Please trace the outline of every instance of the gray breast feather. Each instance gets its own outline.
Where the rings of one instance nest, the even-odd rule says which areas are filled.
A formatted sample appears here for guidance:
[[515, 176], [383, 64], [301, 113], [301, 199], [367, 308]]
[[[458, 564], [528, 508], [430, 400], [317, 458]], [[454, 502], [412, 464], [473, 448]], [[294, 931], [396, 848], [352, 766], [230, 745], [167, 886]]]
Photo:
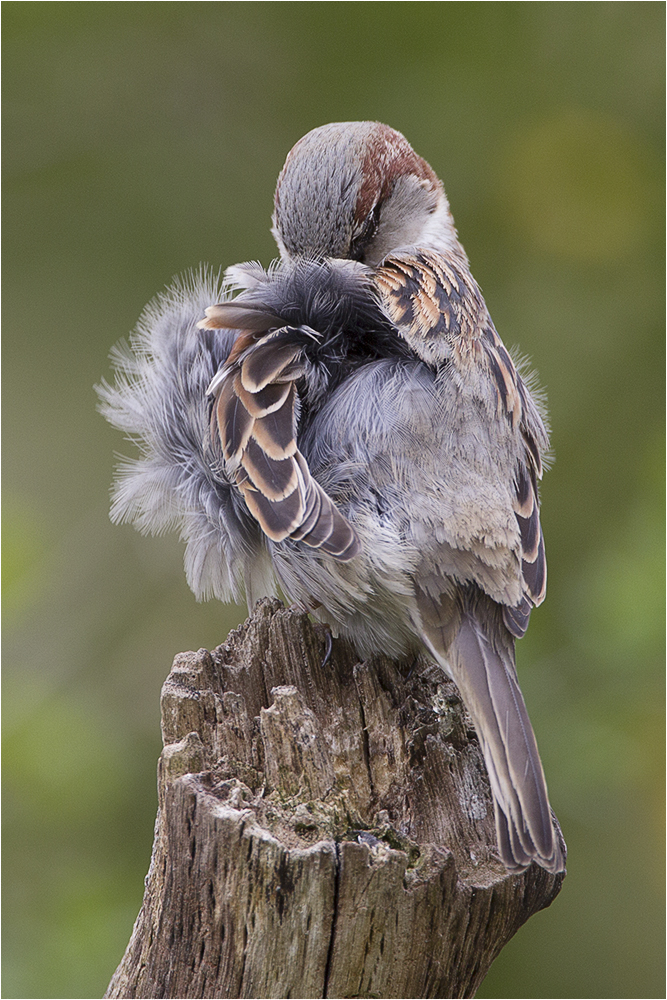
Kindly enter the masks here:
[[206, 269], [179, 280], [147, 306], [129, 342], [114, 349], [111, 359], [116, 372], [115, 383], [97, 386], [102, 414], [140, 448], [138, 458], [120, 460], [113, 489], [111, 516], [115, 522], [130, 522], [142, 532], [156, 534], [177, 529], [186, 544], [184, 559], [187, 581], [199, 600], [213, 596], [225, 601], [242, 599], [245, 589], [250, 596], [275, 592], [272, 574], [258, 528], [210, 448], [208, 385], [229, 353], [236, 336], [236, 331], [201, 331], [195, 326], [209, 304], [224, 298], [229, 292], [222, 281]]

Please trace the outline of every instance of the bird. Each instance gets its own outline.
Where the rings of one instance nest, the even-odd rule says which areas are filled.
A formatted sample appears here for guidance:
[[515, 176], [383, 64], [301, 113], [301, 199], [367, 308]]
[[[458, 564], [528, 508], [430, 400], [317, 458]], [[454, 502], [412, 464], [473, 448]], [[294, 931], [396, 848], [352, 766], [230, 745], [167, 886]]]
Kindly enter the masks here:
[[140, 454], [118, 467], [111, 512], [113, 521], [129, 521], [146, 533], [178, 529], [185, 544], [185, 577], [198, 598], [254, 601], [281, 592], [351, 642], [361, 656], [427, 654], [456, 683], [479, 737], [493, 799], [498, 852], [507, 871], [521, 873], [533, 862], [554, 874], [565, 870], [565, 846], [553, 821], [542, 764], [516, 673], [514, 642], [525, 634], [532, 610], [545, 598], [546, 566], [538, 489], [550, 443], [541, 397], [519, 363], [515, 364], [495, 328], [457, 233], [442, 181], [400, 132], [377, 121], [330, 123], [307, 132], [290, 151], [277, 180], [272, 223], [279, 256], [266, 270], [257, 262], [234, 265], [221, 277], [204, 268], [177, 282], [146, 308], [130, 343], [114, 349], [115, 383], [98, 386], [103, 414], [137, 443]]

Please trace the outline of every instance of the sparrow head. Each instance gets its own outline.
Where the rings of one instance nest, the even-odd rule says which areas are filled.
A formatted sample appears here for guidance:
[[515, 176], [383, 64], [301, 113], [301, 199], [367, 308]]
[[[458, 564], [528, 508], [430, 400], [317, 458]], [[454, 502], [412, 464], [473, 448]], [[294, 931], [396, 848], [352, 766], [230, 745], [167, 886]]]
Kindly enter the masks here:
[[462, 253], [442, 183], [427, 162], [416, 154], [403, 135], [387, 126], [376, 122], [347, 122], [324, 125], [309, 132], [290, 151], [277, 182], [273, 220], [273, 232], [283, 257], [341, 258], [357, 260], [369, 265], [376, 265], [390, 252], [400, 248], [422, 246], [442, 247]]

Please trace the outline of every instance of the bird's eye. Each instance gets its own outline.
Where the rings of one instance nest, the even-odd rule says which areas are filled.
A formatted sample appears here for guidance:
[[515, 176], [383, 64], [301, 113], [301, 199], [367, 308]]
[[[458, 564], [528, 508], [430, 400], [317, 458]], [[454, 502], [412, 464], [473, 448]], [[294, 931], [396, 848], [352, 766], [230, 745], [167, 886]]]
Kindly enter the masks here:
[[376, 234], [379, 226], [381, 209], [380, 203], [377, 203], [365, 221], [362, 230], [352, 241], [349, 255], [351, 259], [362, 261], [366, 251]]

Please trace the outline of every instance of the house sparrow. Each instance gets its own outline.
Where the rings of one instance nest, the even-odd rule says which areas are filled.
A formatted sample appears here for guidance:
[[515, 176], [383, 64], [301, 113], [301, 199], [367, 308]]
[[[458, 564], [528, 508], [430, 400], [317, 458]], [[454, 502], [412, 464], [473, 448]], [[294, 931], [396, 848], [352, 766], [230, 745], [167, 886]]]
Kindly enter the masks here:
[[456, 232], [442, 182], [400, 133], [377, 122], [327, 124], [308, 133], [290, 152], [277, 182], [273, 228], [281, 258], [266, 271], [256, 263], [230, 267], [222, 284], [205, 271], [176, 286], [147, 308], [130, 349], [116, 350], [117, 382], [100, 388], [105, 415], [138, 442], [142, 456], [119, 467], [111, 516], [152, 532], [178, 527], [186, 543], [185, 569], [196, 596], [255, 600], [280, 588], [352, 642], [363, 657], [380, 651], [394, 657], [425, 649], [457, 684], [479, 735], [493, 795], [500, 857], [509, 871], [523, 871], [533, 860], [553, 873], [564, 869], [564, 852], [553, 824], [542, 765], [517, 678], [513, 645], [526, 631], [531, 611], [545, 596], [546, 569], [537, 486], [549, 440], [538, 408], [495, 329]]

